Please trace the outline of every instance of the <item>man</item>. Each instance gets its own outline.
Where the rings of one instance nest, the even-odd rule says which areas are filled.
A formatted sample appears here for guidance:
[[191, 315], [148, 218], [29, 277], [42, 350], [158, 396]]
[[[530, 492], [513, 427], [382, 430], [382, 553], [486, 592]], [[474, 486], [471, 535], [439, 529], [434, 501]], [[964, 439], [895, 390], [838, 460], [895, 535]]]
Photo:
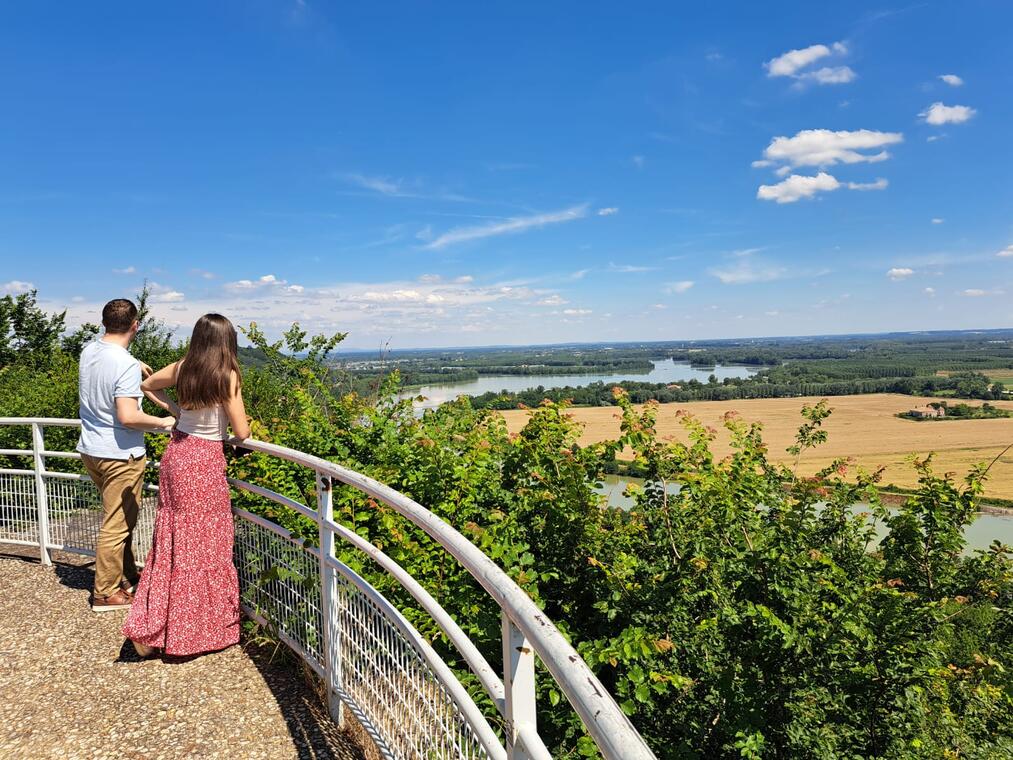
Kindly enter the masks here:
[[150, 416], [141, 410], [142, 367], [148, 375], [152, 370], [134, 358], [127, 349], [139, 329], [136, 306], [127, 299], [115, 299], [106, 304], [102, 313], [104, 336], [88, 345], [80, 356], [79, 391], [81, 434], [77, 449], [93, 482], [101, 494], [104, 513], [96, 548], [96, 573], [91, 608], [97, 612], [128, 608], [132, 601], [132, 590], [138, 578], [132, 547], [132, 533], [138, 517], [145, 465], [144, 429], [171, 429], [174, 419]]

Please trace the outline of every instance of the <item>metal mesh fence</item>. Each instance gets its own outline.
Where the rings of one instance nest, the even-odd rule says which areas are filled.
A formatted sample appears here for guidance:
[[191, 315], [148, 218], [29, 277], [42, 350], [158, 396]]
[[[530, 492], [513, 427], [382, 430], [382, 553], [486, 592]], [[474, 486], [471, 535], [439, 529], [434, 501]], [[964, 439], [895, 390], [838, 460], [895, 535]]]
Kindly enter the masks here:
[[380, 736], [391, 758], [488, 758], [487, 754], [463, 717], [455, 702], [416, 648], [391, 621], [385, 612], [348, 580], [335, 576], [333, 638], [337, 645], [342, 673], [342, 698], [364, 714]]
[[0, 474], [0, 541], [29, 542], [37, 543], [39, 539], [38, 514], [35, 486], [35, 479], [33, 475], [12, 474]]
[[235, 521], [234, 559], [238, 572], [242, 601], [250, 610], [267, 620], [270, 626], [286, 636], [300, 647], [304, 655], [322, 668], [325, 664], [320, 605], [319, 563], [316, 558], [289, 540], [258, 524], [237, 517]]

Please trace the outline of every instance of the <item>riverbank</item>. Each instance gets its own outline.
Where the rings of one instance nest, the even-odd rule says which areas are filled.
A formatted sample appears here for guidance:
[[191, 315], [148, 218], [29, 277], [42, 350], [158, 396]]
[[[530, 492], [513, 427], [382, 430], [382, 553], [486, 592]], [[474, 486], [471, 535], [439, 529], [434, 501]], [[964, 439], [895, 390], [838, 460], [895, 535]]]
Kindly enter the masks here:
[[[923, 406], [934, 399], [895, 394], [873, 394], [857, 396], [843, 396], [829, 399], [834, 412], [824, 426], [830, 436], [827, 443], [803, 456], [799, 472], [811, 475], [837, 458], [853, 457], [857, 466], [870, 470], [885, 466], [884, 487], [909, 490], [917, 485], [917, 476], [909, 458], [935, 452], [934, 461], [937, 472], [954, 472], [960, 478], [976, 464], [998, 458], [990, 473], [983, 500], [1003, 508], [1013, 505], [1013, 451], [1002, 452], [1013, 440], [1013, 418], [964, 420], [961, 425], [917, 425], [894, 416], [915, 406]], [[801, 406], [818, 402], [818, 397], [659, 404], [657, 427], [660, 437], [683, 441], [687, 440], [676, 413], [680, 410], [690, 413], [717, 431], [713, 449], [719, 457], [730, 453], [728, 436], [720, 421], [725, 413], [735, 410], [746, 420], [762, 422], [771, 460], [787, 462], [793, 459], [784, 451], [792, 442], [801, 420]], [[619, 436], [619, 410], [614, 407], [573, 408], [569, 414], [584, 427], [580, 441], [584, 446]], [[529, 412], [522, 410], [501, 411], [511, 432], [519, 430], [525, 423]], [[995, 401], [994, 405], [1013, 410], [1012, 401]]]

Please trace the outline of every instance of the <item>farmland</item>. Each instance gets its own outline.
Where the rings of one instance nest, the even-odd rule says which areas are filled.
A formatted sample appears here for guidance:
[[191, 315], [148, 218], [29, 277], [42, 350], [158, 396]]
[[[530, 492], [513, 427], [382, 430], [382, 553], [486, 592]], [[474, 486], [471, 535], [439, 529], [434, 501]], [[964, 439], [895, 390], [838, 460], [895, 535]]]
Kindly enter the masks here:
[[[870, 469], [886, 465], [883, 483], [906, 488], [916, 485], [915, 472], [907, 460], [909, 456], [936, 452], [935, 461], [939, 471], [953, 471], [962, 476], [974, 463], [995, 458], [1013, 439], [1013, 419], [966, 420], [956, 424], [926, 425], [895, 417], [899, 413], [933, 400], [896, 394], [869, 394], [858, 396], [844, 396], [831, 399], [832, 415], [824, 426], [830, 435], [827, 443], [803, 457], [800, 472], [812, 473], [839, 457], [854, 457], [860, 466]], [[819, 398], [753, 399], [722, 402], [698, 402], [660, 405], [657, 425], [660, 436], [686, 440], [676, 412], [685, 410], [718, 431], [714, 449], [721, 455], [728, 452], [728, 438], [721, 426], [721, 418], [727, 411], [736, 411], [746, 420], [763, 422], [765, 440], [773, 460], [790, 461], [785, 449], [792, 441], [801, 419], [799, 412], [804, 403], [814, 404]], [[586, 444], [617, 437], [619, 430], [617, 411], [614, 407], [573, 408], [570, 414], [585, 427], [581, 442]], [[998, 499], [1013, 499], [1013, 453], [1011, 449], [994, 465], [986, 489], [986, 496]], [[522, 410], [501, 411], [511, 431], [519, 430], [529, 413]], [[997, 406], [1013, 410], [1013, 401], [998, 401]]]

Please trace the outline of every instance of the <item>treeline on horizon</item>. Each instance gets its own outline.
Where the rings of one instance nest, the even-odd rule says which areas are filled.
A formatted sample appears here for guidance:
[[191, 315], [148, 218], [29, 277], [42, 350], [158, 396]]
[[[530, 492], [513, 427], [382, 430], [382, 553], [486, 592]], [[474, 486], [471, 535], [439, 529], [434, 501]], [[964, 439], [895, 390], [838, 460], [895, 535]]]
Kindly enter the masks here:
[[618, 383], [595, 382], [585, 386], [547, 389], [541, 386], [521, 392], [490, 392], [471, 398], [473, 407], [503, 410], [536, 406], [546, 399], [555, 402], [566, 401], [576, 406], [610, 406], [615, 404], [613, 387], [621, 387], [635, 403], [657, 401], [662, 403], [818, 396], [833, 396], [881, 393], [991, 400], [1003, 398], [1002, 387], [990, 382], [986, 375], [976, 372], [958, 372], [945, 377], [937, 375], [857, 378], [852, 380], [787, 379], [776, 381], [777, 376], [765, 373], [746, 378], [727, 378], [719, 382], [702, 383], [696, 379], [676, 384], [660, 384], [625, 381]]
[[546, 389], [542, 385], [523, 392], [491, 392], [472, 398], [475, 407], [505, 409], [534, 405], [545, 399], [589, 406], [613, 405], [610, 389], [618, 384], [636, 401], [676, 402], [822, 395], [833, 396], [883, 392], [989, 400], [1002, 398], [1002, 385], [993, 386], [981, 369], [1013, 369], [1013, 331], [989, 331], [980, 333], [941, 333], [901, 335], [798, 338], [635, 345], [469, 349], [392, 352], [386, 359], [368, 362], [344, 360], [334, 366], [346, 369], [351, 386], [367, 384], [384, 374], [398, 370], [403, 388], [410, 389], [429, 384], [446, 384], [474, 380], [483, 375], [516, 375], [648, 373], [656, 362], [670, 359], [704, 370], [723, 365], [755, 368], [753, 376], [704, 383], [697, 380], [673, 383], [655, 383], [633, 380], [617, 383], [591, 382], [585, 385]]

